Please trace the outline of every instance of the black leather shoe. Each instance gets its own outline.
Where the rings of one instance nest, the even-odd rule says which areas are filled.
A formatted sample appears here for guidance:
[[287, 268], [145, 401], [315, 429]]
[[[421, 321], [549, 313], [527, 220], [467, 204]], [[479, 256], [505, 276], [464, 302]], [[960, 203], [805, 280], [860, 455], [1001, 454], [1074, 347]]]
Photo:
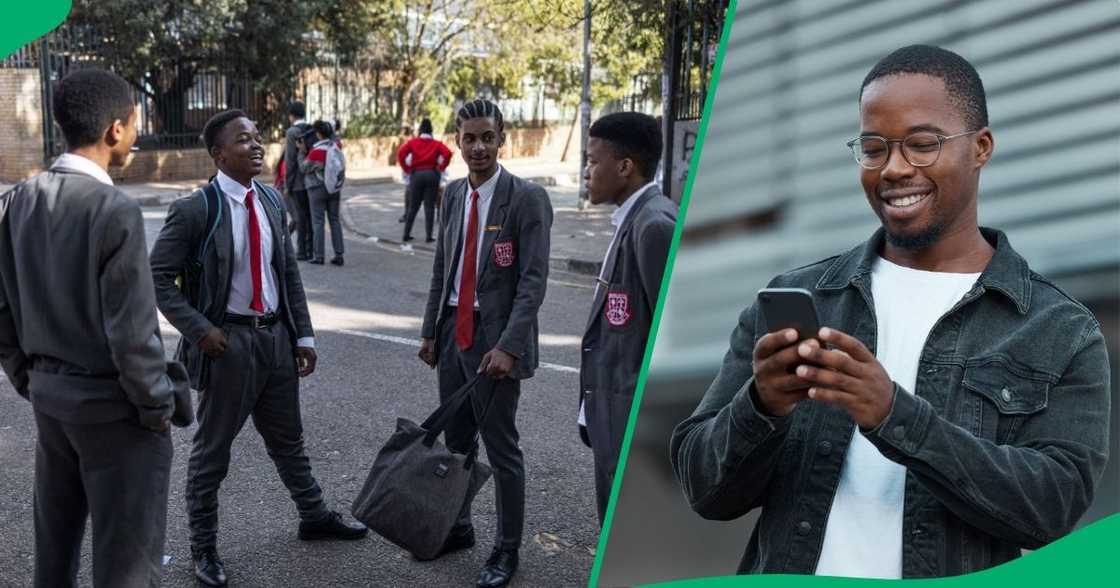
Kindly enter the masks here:
[[311, 260], [311, 256], [299, 255], [298, 254], [296, 258], [298, 262], [299, 261], [309, 261]]
[[325, 260], [321, 258], [314, 258], [309, 261], [310, 264], [320, 265], [324, 265], [325, 264]]
[[474, 546], [476, 542], [475, 532], [473, 527], [466, 527], [465, 530], [453, 530], [451, 534], [446, 541], [439, 554], [441, 556], [458, 551], [470, 548]]
[[197, 579], [205, 585], [219, 587], [227, 585], [227, 579], [224, 569], [224, 565], [218, 556], [215, 548], [209, 548], [193, 554], [194, 569], [194, 573]]
[[516, 571], [519, 563], [518, 550], [514, 549], [505, 550], [495, 547], [490, 557], [481, 572], [477, 584], [478, 588], [499, 588], [508, 584]]
[[344, 260], [342, 255], [337, 255], [330, 260], [330, 264], [337, 266], [344, 266]]
[[299, 539], [307, 541], [325, 539], [355, 540], [365, 537], [368, 533], [368, 528], [360, 523], [351, 525], [344, 522], [340, 513], [332, 511], [325, 517], [318, 521], [301, 521], [298, 534]]
[[430, 243], [435, 242], [435, 239], [432, 237], [427, 237], [426, 239], [426, 243]]
[[414, 240], [414, 238], [410, 236], [405, 236], [402, 238], [402, 242], [409, 242]]

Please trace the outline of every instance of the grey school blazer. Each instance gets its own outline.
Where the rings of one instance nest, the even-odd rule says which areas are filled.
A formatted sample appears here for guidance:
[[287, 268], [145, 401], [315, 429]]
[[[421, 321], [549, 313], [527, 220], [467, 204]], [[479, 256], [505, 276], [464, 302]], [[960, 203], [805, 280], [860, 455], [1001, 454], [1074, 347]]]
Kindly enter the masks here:
[[136, 202], [112, 186], [76, 171], [50, 170], [21, 183], [0, 197], [0, 361], [15, 390], [31, 400], [35, 410], [64, 422], [80, 424], [104, 423], [132, 417], [151, 429], [173, 415], [177, 401], [188, 425], [190, 397], [181, 365], [165, 362], [148, 262], [142, 213]]
[[[196, 345], [214, 326], [222, 327], [227, 309], [233, 265], [233, 238], [230, 223], [230, 209], [226, 196], [221, 197], [222, 215], [204, 257], [198, 306], [193, 306], [175, 281], [194, 259], [208, 231], [205, 195], [201, 189], [170, 204], [168, 215], [151, 253], [151, 267], [158, 307], [170, 323], [183, 334], [176, 355], [186, 365], [193, 386], [198, 390], [206, 389], [205, 368], [209, 360]], [[294, 345], [298, 338], [313, 336], [313, 329], [294, 251], [289, 236], [283, 200], [275, 190], [254, 181], [256, 193], [263, 196], [266, 192], [273, 197], [260, 198], [268, 217], [274, 243], [271, 263], [278, 276], [279, 312]]]
[[637, 380], [643, 359], [676, 222], [677, 206], [654, 186], [632, 197], [638, 199], [617, 231], [614, 253], [607, 258], [591, 309], [582, 344], [579, 400], [585, 403], [586, 430], [581, 430], [581, 437], [596, 453], [596, 461], [605, 464], [613, 472], [627, 424]]
[[[497, 341], [496, 347], [517, 358], [509, 377], [516, 379], [531, 378], [539, 362], [538, 335], [538, 310], [545, 296], [549, 269], [550, 239], [553, 212], [548, 193], [540, 186], [517, 177], [503, 169], [500, 173], [485, 223], [476, 290], [481, 318], [481, 327], [490, 341]], [[428, 299], [421, 335], [426, 338], [438, 339], [443, 321], [450, 317], [448, 303], [463, 244], [463, 214], [468, 184], [465, 178], [450, 182], [440, 212], [441, 222]], [[438, 354], [441, 344], [437, 339], [435, 348]]]

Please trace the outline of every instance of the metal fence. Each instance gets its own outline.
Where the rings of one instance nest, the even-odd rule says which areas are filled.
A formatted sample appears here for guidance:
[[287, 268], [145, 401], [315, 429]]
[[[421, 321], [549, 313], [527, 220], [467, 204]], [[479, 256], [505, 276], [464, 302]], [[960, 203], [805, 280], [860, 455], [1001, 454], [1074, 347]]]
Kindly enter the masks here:
[[[267, 134], [282, 123], [277, 106], [282, 103], [262, 93], [246, 74], [239, 71], [234, 60], [224, 67], [216, 67], [183, 57], [137, 77], [120, 72], [131, 84], [138, 109], [138, 147], [143, 150], [198, 147], [201, 143], [200, 134], [205, 123], [214, 113], [231, 108], [243, 109], [262, 126], [262, 132]], [[111, 63], [112, 47], [106, 36], [93, 28], [64, 25], [36, 42], [23, 47], [0, 62], [0, 68], [40, 69], [44, 116], [44, 158], [48, 160], [64, 151], [65, 147], [61, 131], [53, 122], [50, 87], [70, 72], [89, 67], [115, 69]]]

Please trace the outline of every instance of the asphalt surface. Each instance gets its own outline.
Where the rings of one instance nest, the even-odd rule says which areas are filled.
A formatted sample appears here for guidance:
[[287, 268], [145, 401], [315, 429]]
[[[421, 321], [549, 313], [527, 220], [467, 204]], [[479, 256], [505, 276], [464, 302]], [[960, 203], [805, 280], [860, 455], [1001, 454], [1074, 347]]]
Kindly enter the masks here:
[[[431, 255], [423, 252], [408, 253], [347, 235], [346, 267], [300, 265], [315, 327], [319, 366], [301, 387], [305, 444], [316, 476], [330, 506], [347, 514], [376, 452], [392, 432], [397, 415], [420, 421], [437, 405], [436, 375], [416, 358], [418, 335], [430, 274]], [[518, 420], [527, 469], [526, 524], [520, 567], [513, 586], [585, 586], [599, 533], [595, 513], [591, 453], [578, 439], [575, 418], [579, 340], [593, 291], [593, 276], [554, 272], [540, 317], [543, 366], [534, 378], [523, 383]], [[489, 551], [494, 530], [493, 481], [487, 483], [474, 504], [478, 546], [433, 562], [417, 562], [397, 547], [375, 535], [356, 542], [301, 542], [296, 538], [297, 514], [250, 420], [234, 445], [230, 473], [221, 488], [219, 547], [232, 586], [474, 586]], [[35, 432], [31, 408], [0, 379], [0, 533], [0, 586], [30, 586], [34, 553], [32, 510]], [[169, 506], [164, 586], [197, 586], [192, 574], [183, 494], [192, 428], [173, 430], [175, 449]], [[150, 246], [165, 216], [162, 208], [144, 209]], [[90, 586], [88, 531], [79, 584]], [[166, 349], [173, 350], [179, 334], [162, 321]]]

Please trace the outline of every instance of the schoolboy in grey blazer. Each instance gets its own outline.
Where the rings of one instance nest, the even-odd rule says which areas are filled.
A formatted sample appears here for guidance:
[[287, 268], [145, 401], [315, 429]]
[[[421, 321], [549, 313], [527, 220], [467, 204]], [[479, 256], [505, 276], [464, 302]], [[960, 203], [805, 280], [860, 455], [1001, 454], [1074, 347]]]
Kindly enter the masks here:
[[667, 257], [676, 223], [677, 207], [652, 180], [661, 154], [660, 128], [653, 118], [640, 113], [624, 112], [603, 116], [591, 127], [588, 148], [588, 166], [584, 174], [593, 204], [612, 204], [618, 206], [612, 217], [616, 232], [606, 253], [581, 346], [580, 401], [580, 432], [584, 441], [594, 453], [597, 506], [601, 524], [604, 517], [658, 299]]
[[15, 390], [32, 402], [38, 433], [35, 484], [35, 587], [75, 586], [87, 516], [92, 519], [93, 581], [95, 586], [155, 586], [161, 579], [172, 446], [167, 424], [190, 424], [189, 387], [181, 364], [166, 364], [158, 324], [141, 212], [137, 203], [114, 187], [106, 168], [123, 164], [136, 137], [136, 112], [129, 84], [113, 73], [91, 69], [70, 74], [54, 88], [53, 112], [66, 138], [68, 149], [49, 170], [21, 183], [0, 198], [0, 361]]
[[[545, 296], [549, 264], [550, 231], [553, 215], [548, 193], [541, 187], [516, 177], [497, 165], [497, 153], [504, 139], [502, 115], [494, 103], [480, 99], [465, 105], [457, 114], [458, 144], [470, 170], [470, 177], [449, 184], [441, 211], [441, 227], [422, 332], [421, 360], [438, 369], [441, 402], [477, 372], [485, 373], [473, 395], [445, 432], [448, 448], [465, 454], [476, 446], [475, 433], [479, 430], [495, 475], [498, 522], [494, 548], [480, 574], [477, 586], [488, 588], [506, 585], [516, 571], [524, 521], [524, 467], [515, 420], [521, 380], [531, 378], [538, 363], [538, 310]], [[459, 521], [445, 547], [445, 553], [475, 545], [469, 502], [461, 511]]]

